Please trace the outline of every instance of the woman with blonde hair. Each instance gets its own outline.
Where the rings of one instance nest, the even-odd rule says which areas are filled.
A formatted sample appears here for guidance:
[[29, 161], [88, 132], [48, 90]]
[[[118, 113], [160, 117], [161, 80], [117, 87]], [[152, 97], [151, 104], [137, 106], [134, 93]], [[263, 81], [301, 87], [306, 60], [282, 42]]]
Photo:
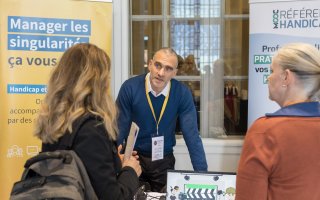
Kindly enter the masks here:
[[49, 81], [48, 90], [41, 108], [36, 124], [36, 128], [35, 135], [42, 140], [42, 151], [52, 151], [63, 148], [61, 141], [73, 133], [77, 132], [72, 148], [82, 160], [89, 176], [92, 185], [99, 199], [132, 199], [135, 191], [139, 187], [138, 177], [141, 173], [141, 168], [137, 156], [133, 156], [129, 159], [124, 161], [123, 156], [119, 154], [116, 147], [117, 129], [116, 119], [117, 115], [117, 110], [112, 98], [109, 93], [110, 85], [109, 81], [110, 71], [110, 60], [107, 54], [103, 50], [92, 44], [87, 43], [77, 44], [68, 49], [62, 56], [57, 67], [54, 69]]
[[281, 108], [276, 112], [267, 114], [263, 117], [257, 119], [247, 132], [245, 139], [237, 173], [236, 196], [236, 200], [302, 200], [300, 199], [316, 200], [320, 199], [320, 158], [320, 105], [319, 101], [320, 93], [320, 51], [311, 45], [302, 43], [295, 43], [286, 45], [280, 49], [273, 58], [271, 66], [271, 73], [268, 79], [269, 93], [269, 98], [279, 104]]

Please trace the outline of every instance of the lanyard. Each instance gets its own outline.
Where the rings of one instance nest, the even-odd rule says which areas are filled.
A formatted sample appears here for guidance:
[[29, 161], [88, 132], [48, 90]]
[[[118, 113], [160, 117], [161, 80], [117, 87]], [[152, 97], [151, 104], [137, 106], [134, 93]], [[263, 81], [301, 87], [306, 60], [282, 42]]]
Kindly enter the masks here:
[[169, 97], [171, 87], [171, 83], [170, 82], [169, 89], [168, 94], [167, 94], [163, 103], [159, 118], [159, 119], [157, 122], [154, 110], [150, 97], [148, 93], [148, 82], [149, 82], [146, 78], [145, 80], [145, 87], [146, 95], [150, 109], [151, 109], [154, 119], [156, 123], [157, 129], [157, 136], [158, 134], [158, 130], [159, 124], [163, 115], [164, 112], [167, 105], [167, 104]]

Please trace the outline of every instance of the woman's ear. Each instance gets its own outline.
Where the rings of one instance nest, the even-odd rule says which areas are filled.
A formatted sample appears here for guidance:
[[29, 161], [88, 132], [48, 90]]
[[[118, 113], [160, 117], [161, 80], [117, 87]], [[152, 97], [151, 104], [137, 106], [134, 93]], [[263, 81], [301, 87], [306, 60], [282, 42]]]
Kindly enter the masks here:
[[287, 85], [289, 84], [293, 81], [295, 80], [295, 74], [291, 71], [288, 69], [286, 69], [283, 74], [283, 79], [281, 79], [285, 82], [283, 83]]
[[288, 77], [288, 71], [291, 72], [287, 69], [283, 71], [280, 76], [282, 81], [286, 81]]

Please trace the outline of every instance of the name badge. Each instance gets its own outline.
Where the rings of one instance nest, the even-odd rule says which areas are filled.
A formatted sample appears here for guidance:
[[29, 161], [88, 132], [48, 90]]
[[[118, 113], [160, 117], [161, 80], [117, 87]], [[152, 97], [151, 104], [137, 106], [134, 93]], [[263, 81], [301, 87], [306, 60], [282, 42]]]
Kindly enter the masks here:
[[158, 160], [163, 159], [164, 145], [164, 136], [159, 136], [155, 137], [152, 137], [152, 161], [154, 161]]

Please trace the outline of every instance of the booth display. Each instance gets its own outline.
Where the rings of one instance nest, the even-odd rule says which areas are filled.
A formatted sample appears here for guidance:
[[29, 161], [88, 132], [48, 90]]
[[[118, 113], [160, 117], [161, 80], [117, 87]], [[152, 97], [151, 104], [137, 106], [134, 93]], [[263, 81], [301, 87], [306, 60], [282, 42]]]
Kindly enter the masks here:
[[299, 0], [250, 0], [250, 38], [249, 61], [249, 80], [248, 113], [248, 127], [252, 124], [254, 120], [262, 116], [266, 113], [271, 113], [279, 109], [279, 106], [268, 98], [268, 90], [267, 79], [270, 73], [270, 66], [273, 54], [283, 45], [287, 43], [298, 42], [302, 42], [309, 43], [320, 49], [320, 1], [312, 0], [303, 1]]
[[0, 192], [0, 199], [8, 199], [13, 183], [19, 179], [23, 169], [23, 165], [27, 159], [37, 154], [41, 151], [41, 144], [33, 135], [34, 124], [45, 93], [47, 89], [47, 83], [50, 72], [55, 67], [59, 60], [59, 58], [65, 50], [75, 44], [82, 42], [90, 42], [96, 44], [111, 56], [112, 22], [112, 1], [94, 1], [37, 0], [1, 0], [0, 3], [0, 75], [0, 89], [1, 103], [0, 108], [1, 116], [0, 125], [1, 129], [0, 156], [0, 163], [1, 167], [0, 176], [0, 181], [3, 183]]

